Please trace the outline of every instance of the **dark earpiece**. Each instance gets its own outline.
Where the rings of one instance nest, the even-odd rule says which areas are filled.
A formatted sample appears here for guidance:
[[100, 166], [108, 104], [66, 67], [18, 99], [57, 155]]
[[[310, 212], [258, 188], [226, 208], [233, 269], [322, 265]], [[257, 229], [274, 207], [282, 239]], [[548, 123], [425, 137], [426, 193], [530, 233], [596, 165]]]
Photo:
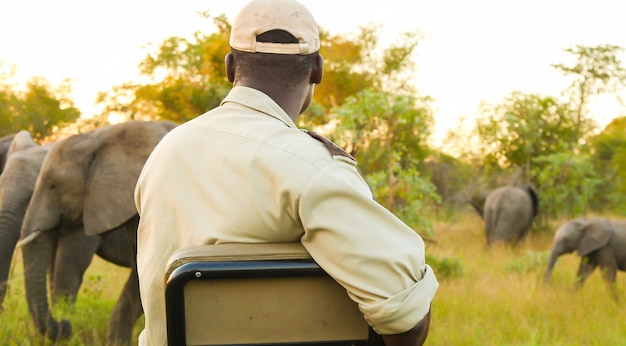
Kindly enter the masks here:
[[233, 83], [235, 79], [235, 67], [234, 56], [230, 53], [228, 53], [225, 57], [226, 72], [229, 82]]
[[314, 84], [320, 84], [323, 74], [323, 68], [324, 60], [322, 56], [318, 54], [315, 58], [311, 73], [311, 77], [310, 82]]

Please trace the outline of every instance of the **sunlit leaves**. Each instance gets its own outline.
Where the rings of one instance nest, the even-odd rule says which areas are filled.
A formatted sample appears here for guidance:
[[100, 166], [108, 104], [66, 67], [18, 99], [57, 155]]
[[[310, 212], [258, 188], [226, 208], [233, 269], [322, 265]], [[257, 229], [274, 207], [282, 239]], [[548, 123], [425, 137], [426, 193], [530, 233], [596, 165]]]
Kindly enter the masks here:
[[609, 207], [622, 215], [626, 215], [626, 117], [620, 117], [615, 119], [599, 134], [591, 139], [590, 143], [593, 150], [593, 161], [596, 169], [604, 178], [597, 199], [598, 202]]
[[501, 103], [493, 105], [487, 104], [482, 104], [482, 113], [484, 117], [477, 119], [477, 129], [488, 156], [492, 156], [501, 165], [505, 167], [526, 167], [534, 157], [563, 152], [571, 152], [580, 146], [579, 140], [589, 132], [592, 124], [583, 127], [579, 126], [575, 114], [567, 107], [551, 97], [514, 92]]
[[592, 47], [579, 45], [564, 50], [573, 55], [575, 59], [574, 65], [558, 64], [552, 64], [554, 68], [567, 76], [573, 77], [573, 82], [566, 91], [566, 96], [570, 98], [571, 108], [576, 110], [577, 116], [581, 123], [584, 122], [588, 112], [588, 105], [593, 97], [606, 93], [616, 93], [621, 86], [623, 88], [626, 83], [626, 68], [622, 67], [622, 62], [618, 56], [619, 53], [623, 52], [624, 48], [619, 46], [606, 44]]
[[24, 90], [17, 89], [13, 86], [4, 85], [0, 86], [0, 131], [0, 135], [4, 135], [17, 132], [21, 130], [26, 130], [30, 132], [34, 139], [40, 141], [57, 130], [59, 126], [67, 125], [80, 117], [80, 111], [74, 107], [73, 103], [68, 96], [71, 92], [71, 86], [69, 81], [65, 81], [60, 85], [53, 88], [44, 78], [35, 77], [28, 80]]
[[160, 43], [153, 52], [149, 53], [140, 64], [139, 68], [143, 82], [139, 83], [130, 82], [114, 87], [110, 91], [102, 93], [98, 96], [98, 102], [105, 104], [104, 113], [115, 113], [127, 119], [166, 119], [181, 123], [191, 119], [217, 106], [231, 87], [227, 79], [224, 58], [230, 50], [228, 42], [230, 27], [224, 15], [214, 18], [216, 32], [207, 35], [200, 32], [193, 33], [192, 38], [171, 37]]
[[377, 200], [395, 213], [409, 219], [416, 227], [428, 229], [429, 223], [420, 215], [419, 210], [440, 200], [431, 182], [419, 176], [418, 167], [429, 151], [427, 141], [432, 123], [432, 112], [427, 99], [421, 99], [414, 96], [373, 91], [368, 89], [348, 98], [342, 106], [334, 109], [332, 116], [337, 125], [332, 137], [340, 145], [350, 151], [359, 163], [359, 167], [372, 189]]
[[588, 155], [572, 155], [565, 153], [557, 153], [536, 158], [538, 165], [531, 171], [537, 185], [545, 187], [541, 195], [541, 214], [555, 218], [560, 215], [564, 215], [570, 218], [585, 214], [590, 205], [590, 201], [596, 192], [598, 187], [602, 182], [601, 178], [596, 172]]
[[[321, 34], [322, 46], [320, 52], [325, 62], [322, 83], [315, 88], [314, 101], [328, 114], [333, 107], [341, 106], [347, 98], [367, 89], [386, 92], [400, 91], [405, 94], [414, 93], [412, 81], [414, 77], [415, 67], [413, 57], [420, 38], [416, 33], [403, 33], [391, 47], [380, 47], [378, 35], [380, 27], [373, 25], [359, 27], [358, 33], [336, 35], [332, 35], [322, 30]], [[328, 116], [320, 116], [315, 117], [301, 117], [301, 124], [308, 127], [322, 124], [329, 121]], [[305, 115], [311, 115], [309, 111]]]
[[592, 47], [579, 45], [565, 49], [565, 51], [571, 54], [576, 58], [576, 62], [572, 65], [560, 64], [552, 64], [554, 68], [566, 75], [574, 77], [574, 81], [570, 87], [575, 92], [579, 93], [579, 96], [589, 95], [615, 91], [618, 86], [623, 85], [626, 80], [626, 69], [621, 65], [622, 63], [617, 55], [625, 49], [619, 46], [606, 44]]

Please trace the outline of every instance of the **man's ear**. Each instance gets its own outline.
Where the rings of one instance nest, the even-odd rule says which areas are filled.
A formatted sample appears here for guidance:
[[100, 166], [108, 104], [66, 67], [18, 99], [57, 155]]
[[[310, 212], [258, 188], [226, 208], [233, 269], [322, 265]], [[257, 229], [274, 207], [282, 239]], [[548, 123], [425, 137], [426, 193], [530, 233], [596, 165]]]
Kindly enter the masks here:
[[312, 68], [310, 80], [311, 83], [316, 84], [320, 84], [321, 80], [322, 80], [323, 70], [324, 60], [322, 56], [318, 54], [315, 58]]
[[228, 53], [225, 58], [226, 72], [229, 82], [233, 83], [235, 78], [235, 67], [234, 58], [232, 54]]

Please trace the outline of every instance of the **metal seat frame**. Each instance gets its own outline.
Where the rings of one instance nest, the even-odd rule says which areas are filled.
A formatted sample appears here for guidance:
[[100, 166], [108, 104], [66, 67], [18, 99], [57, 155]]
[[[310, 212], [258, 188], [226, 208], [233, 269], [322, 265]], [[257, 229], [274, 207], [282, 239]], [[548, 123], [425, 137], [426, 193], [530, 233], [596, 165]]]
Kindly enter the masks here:
[[[281, 244], [276, 258], [270, 255], [273, 244], [259, 251], [240, 250], [246, 245], [234, 245], [233, 250], [224, 249], [224, 245], [206, 245], [174, 254], [170, 259], [166, 278], [165, 295], [168, 345], [188, 345], [187, 315], [186, 308], [202, 299], [202, 304], [213, 304], [205, 302], [222, 299], [224, 293], [216, 298], [209, 291], [214, 284], [236, 284], [238, 291], [248, 286], [255, 287], [253, 283], [266, 282], [270, 285], [275, 281], [291, 283], [283, 280], [312, 280], [315, 287], [317, 280], [322, 280], [324, 286], [328, 285], [340, 287], [328, 274], [313, 261], [299, 243], [294, 245], [289, 244], [289, 254], [280, 251], [285, 245]], [[217, 343], [206, 343], [210, 345], [303, 345], [348, 346], [383, 345], [382, 340], [367, 324], [364, 320], [355, 322], [354, 313], [346, 318], [346, 329], [351, 329], [345, 338], [341, 335], [342, 322], [337, 323], [337, 313], [329, 310], [328, 316], [312, 322], [311, 328], [334, 328], [333, 340], [281, 340], [276, 342], [265, 340], [259, 342], [253, 341], [243, 343], [235, 337], [232, 343], [221, 338]], [[346, 292], [345, 299], [333, 297], [344, 310], [357, 309], [356, 304], [349, 299]], [[200, 293], [202, 298], [190, 298], [188, 291], [189, 283], [201, 285]], [[237, 332], [245, 333], [253, 318], [239, 318]], [[212, 322], [207, 322], [206, 329], [220, 329], [221, 320], [213, 318]], [[203, 319], [211, 320], [212, 308], [202, 308]], [[280, 301], [282, 292], [276, 292], [276, 296], [268, 298]], [[299, 309], [320, 309], [316, 306], [299, 307]], [[245, 311], [243, 316], [253, 315], [253, 312]], [[240, 304], [232, 308], [237, 311], [242, 308]], [[264, 245], [254, 244], [257, 249]], [[214, 254], [216, 247], [222, 247]], [[278, 322], [287, 325], [289, 321]], [[186, 297], [196, 302], [186, 301]], [[228, 302], [217, 302], [234, 305]], [[303, 303], [310, 305], [319, 304]]]

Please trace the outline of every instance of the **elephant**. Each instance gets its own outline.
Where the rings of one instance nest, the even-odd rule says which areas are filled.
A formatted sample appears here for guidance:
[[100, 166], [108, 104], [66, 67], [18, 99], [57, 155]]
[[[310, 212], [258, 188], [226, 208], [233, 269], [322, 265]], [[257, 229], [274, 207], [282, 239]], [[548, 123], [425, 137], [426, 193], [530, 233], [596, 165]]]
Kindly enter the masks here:
[[618, 301], [618, 295], [615, 283], [617, 271], [626, 271], [626, 220], [615, 220], [603, 218], [594, 218], [590, 219], [578, 218], [567, 222], [560, 226], [554, 236], [548, 266], [543, 279], [545, 283], [549, 281], [556, 262], [559, 256], [576, 251], [581, 258], [575, 288], [580, 289], [587, 278], [598, 266], [601, 270], [603, 278], [609, 287], [612, 298]]
[[42, 161], [49, 148], [35, 144], [30, 134], [25, 130], [7, 137], [11, 141], [7, 143], [0, 140], [0, 146], [2, 161], [2, 172], [0, 176], [0, 305], [0, 311], [3, 311], [3, 304], [7, 289], [9, 271], [16, 245], [19, 238], [22, 222]]
[[13, 139], [15, 135], [15, 133], [13, 134], [9, 134], [2, 137], [0, 137], [0, 174], [4, 169], [4, 165], [5, 167], [8, 151], [10, 146]]
[[[5, 168], [0, 177], [0, 308], [6, 294], [8, 273], [16, 245], [19, 238], [23, 219], [27, 209], [44, 158], [55, 142], [43, 146], [37, 145], [28, 131], [21, 131], [15, 135], [7, 152]], [[52, 257], [49, 268], [50, 278], [51, 298], [54, 303], [61, 298], [74, 304], [85, 271], [90, 263], [93, 255], [97, 254], [104, 259], [121, 266], [130, 267], [132, 261], [130, 244], [124, 232], [112, 233], [105, 236], [88, 236], [79, 228], [57, 232], [58, 237], [54, 241], [53, 248], [50, 252]]]
[[88, 132], [71, 136], [57, 142], [44, 158], [24, 220], [21, 232], [21, 239], [27, 301], [31, 317], [38, 330], [52, 340], [59, 340], [71, 336], [71, 325], [69, 321], [57, 321], [51, 315], [47, 301], [46, 274], [52, 243], [57, 232], [82, 226], [84, 234], [91, 236], [99, 235], [104, 236], [123, 232], [130, 245], [131, 269], [127, 280], [109, 318], [107, 337], [108, 344], [130, 344], [135, 323], [143, 312], [140, 301], [136, 263], [136, 235], [139, 218], [134, 202], [133, 194], [137, 179], [149, 154], [165, 134], [178, 125], [170, 121], [142, 121], [134, 120], [98, 128]]
[[[530, 185], [523, 187], [515, 185], [507, 185], [494, 190], [487, 195], [482, 212], [485, 226], [485, 230], [487, 245], [491, 246], [496, 243], [500, 242], [514, 246], [524, 239], [528, 232], [534, 219], [538, 213], [539, 203], [537, 193], [534, 187]], [[476, 208], [478, 212], [481, 209]]]

